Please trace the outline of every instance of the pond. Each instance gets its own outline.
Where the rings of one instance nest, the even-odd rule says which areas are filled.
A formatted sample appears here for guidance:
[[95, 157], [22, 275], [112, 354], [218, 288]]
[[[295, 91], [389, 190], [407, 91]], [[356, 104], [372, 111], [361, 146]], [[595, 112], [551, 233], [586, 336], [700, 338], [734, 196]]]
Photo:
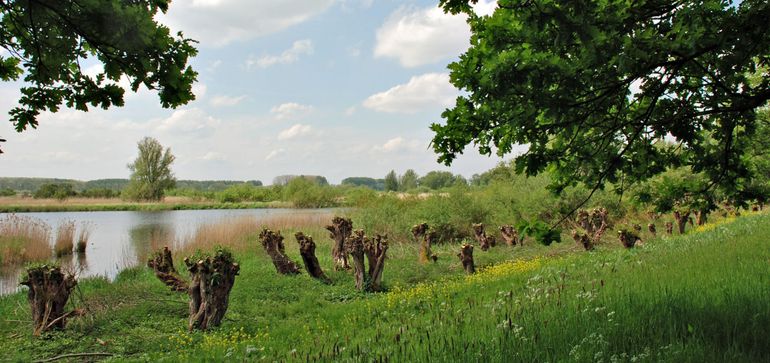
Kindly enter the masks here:
[[[300, 210], [296, 209], [247, 209], [227, 210], [143, 211], [73, 212], [27, 213], [18, 213], [19, 216], [32, 217], [43, 221], [52, 228], [52, 240], [55, 236], [57, 227], [66, 221], [74, 221], [78, 229], [86, 225], [90, 231], [90, 235], [85, 256], [76, 254], [64, 258], [61, 262], [63, 266], [71, 266], [77, 271], [79, 277], [104, 276], [111, 280], [123, 269], [145, 263], [143, 259], [151, 252], [150, 242], [153, 237], [161, 236], [165, 239], [184, 243], [184, 240], [193, 235], [200, 226], [243, 217], [253, 217], [257, 223], [262, 219], [288, 214], [321, 214], [330, 213], [329, 209]], [[19, 290], [18, 279], [21, 269], [12, 269], [0, 275], [0, 296]], [[1, 212], [0, 218], [6, 217]]]

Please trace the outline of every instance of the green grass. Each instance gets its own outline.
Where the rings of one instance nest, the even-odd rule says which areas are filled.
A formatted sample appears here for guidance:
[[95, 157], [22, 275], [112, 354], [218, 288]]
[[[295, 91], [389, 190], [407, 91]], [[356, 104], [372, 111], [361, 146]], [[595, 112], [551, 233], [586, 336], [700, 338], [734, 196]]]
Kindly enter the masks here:
[[[755, 214], [681, 237], [653, 240], [631, 251], [603, 245], [593, 253], [581, 252], [568, 242], [548, 247], [530, 243], [522, 248], [495, 247], [489, 252], [475, 251], [477, 266], [488, 266], [472, 277], [465, 277], [455, 254], [459, 245], [436, 245], [437, 264], [418, 265], [416, 247], [407, 243], [392, 243], [383, 278], [390, 292], [377, 294], [356, 293], [351, 273], [325, 270], [336, 283], [327, 286], [306, 276], [278, 277], [268, 258], [257, 246], [235, 254], [243, 267], [230, 297], [230, 306], [222, 328], [210, 333], [186, 333], [187, 296], [167, 291], [146, 268], [123, 271], [114, 284], [97, 278], [83, 281], [71, 300], [88, 313], [71, 321], [66, 330], [34, 338], [24, 293], [0, 297], [0, 357], [14, 361], [27, 361], [80, 352], [109, 352], [118, 360], [214, 361], [263, 360], [371, 361], [386, 358], [393, 361], [456, 361], [699, 362], [753, 362], [770, 360], [770, 227], [770, 216]], [[323, 267], [331, 266], [328, 240], [320, 229], [314, 232]], [[296, 261], [300, 261], [291, 231], [285, 231], [287, 251]]]

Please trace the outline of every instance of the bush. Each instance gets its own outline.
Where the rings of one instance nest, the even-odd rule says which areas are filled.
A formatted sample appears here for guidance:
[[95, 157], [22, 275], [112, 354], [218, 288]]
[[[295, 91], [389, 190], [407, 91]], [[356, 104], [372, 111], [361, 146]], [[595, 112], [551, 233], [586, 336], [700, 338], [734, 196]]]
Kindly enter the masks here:
[[273, 188], [256, 186], [250, 183], [245, 183], [231, 186], [224, 190], [215, 194], [215, 198], [220, 202], [225, 203], [235, 203], [248, 201], [251, 202], [264, 202], [276, 200], [277, 196]]

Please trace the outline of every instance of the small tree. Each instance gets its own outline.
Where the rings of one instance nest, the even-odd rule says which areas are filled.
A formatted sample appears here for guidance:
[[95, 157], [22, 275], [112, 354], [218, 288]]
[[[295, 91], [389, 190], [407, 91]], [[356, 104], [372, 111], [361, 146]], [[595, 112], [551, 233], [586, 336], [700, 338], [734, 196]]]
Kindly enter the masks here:
[[139, 155], [133, 163], [128, 164], [128, 167], [131, 172], [131, 179], [129, 184], [124, 191], [124, 195], [127, 199], [136, 200], [145, 200], [158, 201], [162, 199], [166, 190], [174, 187], [176, 180], [170, 168], [175, 158], [171, 153], [169, 148], [163, 150], [163, 146], [155, 139], [150, 137], [146, 137], [138, 143]]
[[399, 189], [399, 183], [398, 178], [394, 170], [391, 170], [386, 176], [384, 182], [385, 187], [385, 191], [398, 191]]
[[399, 179], [399, 191], [408, 191], [417, 188], [418, 184], [419, 177], [417, 173], [412, 169], [408, 169]]

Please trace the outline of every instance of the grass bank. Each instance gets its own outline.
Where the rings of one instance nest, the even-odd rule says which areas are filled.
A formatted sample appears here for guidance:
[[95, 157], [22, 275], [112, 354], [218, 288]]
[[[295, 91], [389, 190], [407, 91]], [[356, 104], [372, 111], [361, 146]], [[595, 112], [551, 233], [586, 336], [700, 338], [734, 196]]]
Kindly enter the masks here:
[[[385, 358], [395, 361], [429, 361], [724, 362], [770, 361], [770, 241], [770, 216], [754, 215], [702, 227], [688, 235], [646, 241], [644, 245], [631, 250], [618, 249], [616, 243], [586, 254], [567, 242], [547, 247], [531, 244], [513, 249], [499, 245], [489, 252], [475, 251], [480, 273], [466, 278], [455, 255], [458, 244], [436, 245], [437, 264], [416, 264], [417, 247], [407, 243], [394, 243], [388, 253], [384, 281], [390, 291], [378, 294], [356, 294], [351, 274], [326, 270], [335, 283], [327, 286], [306, 276], [279, 277], [256, 241], [242, 245], [236, 254], [243, 267], [230, 297], [230, 309], [221, 328], [208, 334], [186, 332], [187, 296], [167, 291], [145, 267], [124, 271], [113, 284], [101, 279], [82, 281], [71, 300], [87, 314], [71, 321], [67, 330], [33, 338], [28, 306], [22, 293], [0, 298], [0, 357], [25, 362], [70, 353], [95, 352], [111, 354], [114, 360], [207, 361], [276, 360], [299, 361], [370, 361]], [[322, 230], [311, 231], [319, 245], [317, 253], [323, 267], [330, 267], [330, 245]], [[288, 229], [284, 231], [288, 254], [299, 261], [295, 243]]]

